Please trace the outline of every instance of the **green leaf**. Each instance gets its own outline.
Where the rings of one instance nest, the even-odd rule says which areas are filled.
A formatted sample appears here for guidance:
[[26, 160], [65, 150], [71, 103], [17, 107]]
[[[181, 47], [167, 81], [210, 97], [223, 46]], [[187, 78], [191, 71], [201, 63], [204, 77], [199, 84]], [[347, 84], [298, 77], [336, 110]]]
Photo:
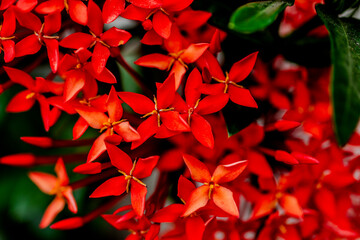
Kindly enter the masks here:
[[271, 1], [253, 2], [240, 6], [232, 15], [228, 27], [233, 30], [242, 33], [253, 33], [264, 29], [275, 21], [279, 14], [288, 6], [293, 5], [294, 1], [288, 0], [282, 0], [278, 1]]
[[360, 4], [360, 0], [325, 0], [325, 2], [326, 6], [330, 9], [331, 8], [332, 10], [338, 12], [336, 13], [341, 13], [348, 9], [353, 8], [358, 8]]
[[331, 59], [332, 57], [333, 70], [331, 82], [331, 99], [333, 107], [333, 118], [336, 136], [339, 144], [342, 145], [346, 144], [354, 130], [358, 122], [360, 115], [360, 28], [359, 30], [360, 21], [353, 19], [342, 19], [333, 14], [323, 5], [317, 5], [316, 9], [319, 16], [323, 21], [330, 34], [331, 46]]

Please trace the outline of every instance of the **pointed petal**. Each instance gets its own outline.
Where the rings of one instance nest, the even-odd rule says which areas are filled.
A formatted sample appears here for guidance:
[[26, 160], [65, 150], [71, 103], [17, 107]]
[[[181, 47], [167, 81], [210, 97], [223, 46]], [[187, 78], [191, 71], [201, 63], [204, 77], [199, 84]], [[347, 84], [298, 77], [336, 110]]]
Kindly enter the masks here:
[[247, 156], [248, 160], [248, 170], [253, 173], [259, 176], [267, 178], [271, 178], [273, 177], [273, 173], [271, 168], [265, 157], [261, 154], [255, 151], [249, 151]]
[[89, 16], [87, 25], [90, 29], [96, 36], [101, 36], [99, 35], [103, 32], [103, 28], [104, 24], [102, 18], [102, 13], [100, 9], [96, 3], [95, 4], [93, 0], [89, 0], [88, 5], [88, 16]]
[[12, 81], [19, 84], [24, 86], [29, 89], [33, 89], [35, 86], [35, 82], [31, 76], [25, 72], [14, 68], [6, 67], [4, 65], [4, 69], [8, 75], [11, 80]]
[[20, 11], [16, 11], [16, 18], [19, 24], [24, 27], [37, 32], [40, 30], [42, 25], [40, 19], [34, 14], [30, 12], [25, 12], [27, 13]]
[[43, 30], [44, 34], [48, 35], [52, 35], [57, 32], [60, 31], [61, 27], [61, 16], [60, 12], [55, 12], [54, 14], [50, 14], [45, 16], [44, 19], [44, 28]]
[[195, 110], [196, 113], [200, 115], [205, 115], [217, 112], [224, 108], [228, 102], [229, 100], [229, 95], [224, 93], [223, 94], [207, 96], [200, 101], [197, 108]]
[[154, 14], [153, 19], [153, 28], [157, 34], [158, 33], [161, 36], [166, 39], [168, 39], [171, 33], [172, 22], [171, 21], [167, 15], [165, 15], [162, 11], [158, 11]]
[[194, 216], [196, 217], [191, 217], [187, 218], [185, 225], [185, 230], [187, 238], [187, 240], [198, 240], [203, 239], [203, 234], [205, 230], [205, 224], [201, 217], [199, 216]]
[[276, 206], [277, 202], [274, 198], [272, 194], [267, 194], [269, 195], [263, 195], [259, 198], [258, 198], [253, 210], [252, 219], [256, 219], [262, 217], [271, 213]]
[[172, 75], [168, 77], [160, 87], [158, 87], [157, 92], [157, 99], [158, 109], [162, 109], [166, 108], [170, 106], [174, 100], [175, 96], [175, 80], [173, 75]]
[[42, 45], [39, 42], [38, 38], [33, 34], [29, 36], [28, 36], [16, 43], [15, 48], [15, 57], [21, 57], [27, 55], [31, 55], [37, 53], [40, 49]]
[[130, 39], [132, 35], [128, 32], [124, 30], [116, 28], [117, 27], [112, 27], [104, 33], [101, 37], [101, 39], [109, 45], [113, 47], [117, 47], [121, 45], [124, 45]]
[[94, 142], [88, 154], [87, 161], [87, 162], [91, 162], [97, 159], [100, 155], [106, 151], [106, 148], [104, 140], [108, 135], [107, 131], [106, 131], [97, 138]]
[[141, 138], [139, 133], [132, 127], [128, 121], [126, 121], [114, 126], [114, 131], [120, 135], [123, 138], [125, 142], [132, 142], [140, 139]]
[[186, 82], [185, 89], [185, 98], [188, 105], [193, 106], [195, 105], [198, 99], [200, 99], [201, 94], [202, 78], [202, 77], [198, 69], [196, 67], [189, 75], [189, 76]]
[[56, 186], [57, 182], [57, 178], [53, 175], [47, 173], [39, 172], [30, 172], [29, 174], [29, 178], [32, 180], [41, 191], [47, 194], [52, 194], [52, 192]]
[[91, 110], [77, 108], [76, 110], [81, 117], [93, 128], [97, 129], [101, 129], [104, 126], [103, 123], [107, 123], [108, 121], [108, 117], [102, 112]]
[[110, 52], [109, 48], [98, 42], [99, 43], [96, 43], [94, 48], [91, 63], [92, 61], [92, 65], [96, 74], [100, 74], [104, 69], [106, 65], [108, 59], [110, 55]]
[[7, 37], [12, 36], [16, 29], [16, 21], [15, 14], [12, 8], [8, 8], [3, 14], [3, 18], [2, 27], [0, 32], [0, 36], [5, 37]]
[[144, 122], [141, 123], [137, 129], [137, 130], [141, 137], [141, 139], [133, 142], [131, 148], [132, 149], [133, 149], [139, 146], [143, 143], [149, 138], [155, 134], [158, 129], [157, 117], [154, 115], [149, 116]]
[[56, 163], [55, 167], [55, 171], [57, 175], [59, 182], [62, 185], [67, 185], [69, 182], [69, 180], [64, 163], [62, 159], [60, 157]]
[[120, 170], [128, 174], [132, 168], [133, 167], [133, 163], [130, 157], [124, 152], [113, 144], [106, 143], [106, 147], [111, 161], [111, 164]]
[[242, 59], [234, 64], [230, 70], [229, 75], [229, 79], [234, 82], [239, 82], [245, 79], [251, 72], [254, 67], [257, 57], [258, 52], [255, 52]]
[[7, 63], [12, 61], [15, 57], [15, 42], [11, 40], [3, 40], [2, 43], [3, 48], [4, 52], [4, 61]]
[[190, 128], [186, 121], [182, 118], [178, 112], [174, 111], [169, 111], [165, 112], [161, 112], [160, 114], [161, 118], [161, 122], [166, 126], [166, 128], [172, 131], [190, 131]]
[[211, 178], [211, 176], [208, 169], [205, 164], [192, 156], [187, 154], [183, 154], [183, 157], [184, 161], [190, 172], [192, 179], [198, 182], [204, 182], [202, 183], [209, 182], [210, 182]]
[[19, 154], [14, 154], [6, 156], [1, 157], [0, 159], [0, 163], [5, 165], [16, 166], [24, 166], [22, 167], [30, 166], [34, 165], [36, 159], [34, 155], [30, 153], [21, 153]]
[[141, 66], [145, 67], [149, 67], [156, 68], [162, 70], [167, 70], [169, 67], [173, 59], [172, 57], [161, 54], [155, 53], [153, 54], [151, 54], [143, 56], [136, 60], [134, 63]]
[[231, 101], [232, 101], [237, 104], [240, 105], [248, 107], [256, 108], [258, 107], [249, 90], [244, 88], [240, 88], [235, 86], [229, 85], [228, 93], [229, 93]]
[[141, 0], [130, 0], [128, 1], [138, 7], [143, 8], [156, 8], [161, 6], [162, 2], [161, 0], [145, 0], [147, 1]]
[[69, 187], [67, 187], [62, 193], [65, 198], [68, 205], [68, 208], [71, 212], [76, 213], [77, 213], [78, 208], [77, 207], [76, 201], [73, 195], [72, 189]]
[[212, 149], [214, 146], [214, 138], [212, 133], [211, 126], [204, 118], [199, 115], [195, 113], [196, 114], [193, 114], [191, 118], [191, 122], [190, 127], [191, 125], [191, 130], [195, 138], [203, 145], [207, 147]]
[[208, 197], [209, 187], [205, 185], [203, 185], [193, 191], [188, 202], [186, 203], [185, 208], [186, 206], [185, 211], [182, 215], [183, 216], [187, 216], [191, 214], [200, 208], [205, 206], [207, 203], [209, 199]]
[[44, 39], [44, 42], [46, 46], [51, 69], [54, 74], [57, 71], [59, 63], [59, 48], [58, 41], [55, 39]]
[[209, 44], [205, 43], [198, 43], [196, 44], [192, 44], [188, 47], [186, 49], [180, 56], [182, 60], [186, 63], [192, 63], [196, 61], [206, 50], [209, 46]]
[[119, 177], [114, 177], [109, 179], [103, 183], [98, 187], [95, 190], [89, 197], [92, 198], [96, 198], [110, 196], [118, 196], [125, 192], [126, 190], [127, 180], [125, 180], [125, 176], [117, 176]]
[[70, 17], [73, 21], [82, 25], [86, 25], [88, 20], [88, 16], [87, 9], [86, 5], [81, 1], [73, 0], [75, 1], [68, 1], [69, 7], [69, 13]]
[[55, 198], [46, 209], [39, 226], [41, 228], [45, 228], [51, 224], [55, 218], [63, 209], [65, 205], [65, 201], [64, 199], [59, 197], [55, 197]]
[[135, 169], [133, 173], [133, 175], [140, 179], [145, 178], [150, 176], [153, 170], [157, 164], [158, 160], [159, 160], [159, 156], [150, 156], [152, 157], [143, 158], [139, 158], [139, 159], [136, 164]]
[[331, 219], [335, 219], [336, 215], [336, 212], [338, 208], [336, 204], [336, 200], [333, 192], [328, 189], [323, 187], [318, 190], [315, 194], [314, 199], [316, 205], [319, 211], [325, 216]]
[[285, 213], [289, 215], [294, 217], [301, 218], [303, 217], [303, 212], [301, 207], [296, 197], [293, 196], [288, 194], [284, 194], [279, 201], [279, 203], [281, 206], [285, 211]]
[[224, 211], [236, 217], [239, 217], [239, 211], [237, 206], [234, 200], [232, 191], [224, 187], [219, 186], [214, 188], [212, 198], [215, 204], [216, 205]]
[[178, 183], [178, 192], [177, 196], [183, 201], [186, 203], [190, 198], [191, 194], [196, 188], [194, 184], [189, 180], [182, 175], [181, 174]]
[[135, 212], [139, 217], [143, 216], [145, 207], [145, 198], [147, 193], [147, 189], [146, 186], [144, 186], [133, 180], [131, 180], [131, 201], [133, 208]]
[[290, 154], [286, 152], [281, 150], [277, 150], [275, 153], [275, 158], [278, 162], [279, 161], [283, 162], [287, 164], [294, 165], [299, 164], [298, 160], [293, 156]]
[[77, 96], [77, 95], [84, 86], [85, 84], [86, 76], [84, 72], [80, 70], [71, 70], [66, 74], [67, 76], [65, 82], [64, 89], [64, 93], [63, 93], [65, 100], [65, 102], [68, 101]]
[[138, 7], [134, 5], [131, 4], [127, 6], [125, 10], [121, 15], [123, 17], [130, 20], [135, 20], [143, 22], [150, 13], [153, 10], [151, 9], [147, 9]]
[[224, 93], [224, 87], [225, 85], [221, 83], [216, 83], [214, 84], [203, 84], [201, 88], [201, 92], [204, 94], [209, 95], [219, 95]]
[[67, 48], [76, 49], [85, 48], [85, 49], [89, 47], [94, 41], [94, 38], [89, 34], [84, 33], [80, 32], [76, 32], [66, 37], [59, 42], [60, 46]]
[[110, 119], [113, 123], [113, 121], [117, 121], [121, 119], [123, 112], [123, 110], [121, 104], [122, 103], [118, 96], [114, 87], [112, 86], [106, 103], [107, 109], [109, 116]]
[[233, 181], [235, 179], [243, 172], [247, 165], [247, 161], [246, 160], [244, 161], [240, 161], [225, 165], [218, 165], [213, 174], [213, 181], [216, 183], [221, 183]]
[[172, 12], [176, 12], [184, 9], [188, 7], [194, 1], [192, 0], [185, 0], [181, 1], [177, 0], [163, 0], [163, 2], [162, 6], [168, 11]]
[[182, 82], [183, 77], [185, 74], [187, 70], [184, 65], [179, 62], [180, 61], [175, 61], [173, 65], [169, 74], [169, 76], [174, 75], [175, 81], [175, 90], [177, 90], [181, 84]]
[[107, 24], [112, 22], [124, 11], [125, 7], [125, 0], [106, 0], [103, 6], [102, 11], [103, 22]]
[[140, 41], [142, 44], [149, 45], [161, 45], [163, 42], [163, 38], [159, 35], [158, 35], [153, 29], [146, 32], [143, 37]]
[[151, 219], [152, 222], [160, 223], [165, 222], [175, 222], [182, 214], [184, 210], [184, 205], [182, 204], [172, 204], [168, 206], [161, 209], [157, 211]]
[[65, 219], [55, 223], [50, 226], [51, 229], [64, 230], [66, 230], [78, 228], [83, 226], [84, 225], [84, 221], [83, 218], [79, 217], [73, 217], [71, 218]]
[[89, 125], [88, 124], [84, 118], [80, 117], [75, 124], [73, 128], [73, 140], [75, 140], [81, 137], [87, 129]]
[[46, 1], [39, 4], [35, 9], [36, 12], [40, 14], [51, 14], [53, 13], [62, 11], [63, 8], [64, 10], [64, 3], [63, 1], [53, 0], [49, 0], [51, 1]]
[[45, 130], [48, 131], [50, 127], [50, 107], [49, 103], [48, 103], [46, 98], [42, 95], [38, 95], [37, 99], [39, 103], [40, 107], [40, 111], [41, 115]]
[[108, 83], [111, 84], [117, 83], [117, 81], [115, 77], [111, 71], [109, 69], [105, 68], [103, 70], [100, 74], [97, 74], [93, 68], [92, 65], [87, 65], [86, 68], [88, 72], [90, 72], [93, 77], [102, 82]]
[[142, 95], [137, 93], [127, 92], [122, 92], [118, 93], [119, 97], [137, 113], [143, 115], [148, 113], [154, 110], [154, 103], [148, 98]]
[[22, 91], [14, 96], [8, 104], [6, 108], [6, 111], [9, 112], [22, 112], [27, 111], [30, 109], [31, 109], [35, 102], [35, 98], [31, 98], [29, 99], [26, 97], [30, 95], [28, 94], [32, 94], [32, 92], [28, 90], [24, 90], [26, 91]]

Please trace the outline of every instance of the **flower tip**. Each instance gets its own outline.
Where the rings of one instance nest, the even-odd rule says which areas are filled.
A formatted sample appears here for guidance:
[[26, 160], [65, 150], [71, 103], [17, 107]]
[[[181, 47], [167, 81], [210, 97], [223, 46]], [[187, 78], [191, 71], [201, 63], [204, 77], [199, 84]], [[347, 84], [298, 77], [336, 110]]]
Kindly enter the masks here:
[[80, 217], [75, 217], [71, 218], [65, 219], [55, 223], [50, 226], [51, 229], [60, 230], [68, 230], [78, 228], [83, 226], [84, 224], [84, 222], [82, 218]]
[[101, 172], [101, 163], [97, 162], [92, 162], [88, 163], [82, 164], [78, 166], [73, 169], [73, 172], [81, 174], [96, 174]]
[[27, 153], [23, 153], [19, 154], [15, 154], [6, 156], [0, 158], [0, 164], [2, 164], [14, 166], [19, 166], [26, 167], [34, 165], [35, 161], [35, 157], [33, 154]]
[[53, 140], [51, 138], [47, 137], [29, 137], [23, 136], [25, 137], [20, 137], [20, 138], [22, 141], [35, 146], [43, 148], [48, 148], [52, 146], [53, 144]]

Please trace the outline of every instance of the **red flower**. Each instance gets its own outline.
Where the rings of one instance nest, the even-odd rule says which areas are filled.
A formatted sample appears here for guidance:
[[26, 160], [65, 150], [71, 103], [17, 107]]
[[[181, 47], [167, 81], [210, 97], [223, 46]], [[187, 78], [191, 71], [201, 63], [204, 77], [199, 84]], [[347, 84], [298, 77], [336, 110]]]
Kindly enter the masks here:
[[48, 226], [55, 218], [59, 212], [63, 210], [66, 202], [70, 211], [77, 214], [77, 207], [76, 202], [72, 193], [72, 188], [68, 185], [69, 181], [65, 166], [63, 160], [60, 158], [57, 162], [55, 167], [56, 177], [47, 173], [39, 172], [30, 172], [29, 175], [30, 179], [38, 186], [41, 191], [47, 194], [52, 195], [56, 195], [54, 200], [50, 204], [46, 210], [44, 214], [40, 224], [40, 228], [44, 228]]
[[239, 213], [238, 208], [234, 200], [232, 191], [227, 188], [221, 186], [220, 184], [232, 181], [238, 177], [246, 167], [247, 163], [246, 161], [241, 161], [226, 165], [218, 165], [211, 176], [209, 171], [205, 164], [190, 155], [184, 154], [183, 156], [185, 163], [189, 169], [191, 174], [191, 178], [196, 181], [204, 184], [192, 192], [189, 200], [186, 204], [186, 209], [182, 216], [186, 216], [192, 213], [198, 209], [205, 206], [210, 199], [221, 209], [227, 213], [234, 216], [239, 217]]
[[118, 148], [111, 144], [106, 144], [106, 147], [109, 154], [112, 165], [115, 166], [122, 175], [123, 176], [115, 177], [111, 178], [99, 186], [89, 197], [95, 198], [109, 196], [116, 196], [120, 195], [126, 191], [127, 194], [131, 189], [131, 200], [133, 208], [137, 215], [141, 217], [144, 213], [145, 203], [145, 198], [147, 191], [146, 185], [139, 179], [145, 178], [150, 176], [153, 170], [156, 165], [159, 158], [158, 156], [153, 156], [146, 158], [140, 158], [132, 162], [131, 158], [125, 153]]
[[16, 25], [15, 16], [14, 12], [12, 8], [8, 8], [3, 14], [3, 22], [1, 26], [0, 24], [0, 54], [2, 49], [4, 52], [4, 59], [6, 63], [7, 63], [13, 60], [15, 56], [15, 44], [13, 40], [12, 39], [16, 38], [13, 35], [15, 31]]

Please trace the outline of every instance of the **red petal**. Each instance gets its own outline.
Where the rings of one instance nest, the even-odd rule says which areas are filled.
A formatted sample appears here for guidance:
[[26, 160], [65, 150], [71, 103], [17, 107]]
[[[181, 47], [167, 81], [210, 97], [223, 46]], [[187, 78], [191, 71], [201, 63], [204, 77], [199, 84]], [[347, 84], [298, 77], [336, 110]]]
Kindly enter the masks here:
[[224, 93], [224, 84], [220, 83], [215, 83], [217, 84], [203, 84], [201, 88], [201, 92], [204, 94], [209, 95], [219, 95]]
[[189, 180], [183, 176], [181, 175], [178, 182], [178, 196], [180, 199], [186, 203], [189, 199], [191, 194], [196, 188], [194, 184]]
[[232, 191], [224, 187], [219, 186], [214, 188], [212, 198], [215, 204], [216, 205], [224, 211], [231, 215], [236, 216], [234, 217], [239, 217], [239, 211], [237, 206], [234, 200]]
[[142, 95], [137, 93], [127, 92], [122, 92], [118, 93], [119, 97], [137, 113], [140, 114], [146, 114], [154, 110], [154, 103], [148, 98]]
[[28, 111], [33, 106], [35, 102], [35, 98], [26, 99], [28, 98], [26, 97], [30, 95], [28, 94], [32, 94], [32, 92], [28, 90], [26, 90], [19, 93], [13, 97], [7, 106], [6, 109], [7, 112], [21, 112]]
[[186, 63], [192, 63], [196, 61], [206, 50], [209, 46], [209, 44], [205, 43], [198, 43], [196, 44], [192, 44], [188, 47], [185, 50], [181, 55], [180, 58]]
[[103, 6], [102, 11], [102, 15], [104, 23], [110, 23], [112, 22], [124, 11], [125, 7], [125, 0], [106, 0]]
[[183, 76], [185, 75], [186, 71], [186, 70], [185, 66], [178, 61], [174, 61], [176, 62], [174, 63], [169, 74], [169, 76], [174, 75], [175, 79], [175, 90], [177, 90], [181, 84]]
[[315, 198], [315, 203], [317, 207], [320, 211], [323, 214], [327, 217], [331, 219], [335, 219], [336, 215], [336, 211], [338, 208], [336, 204], [336, 200], [333, 192], [332, 192], [326, 188], [320, 188], [316, 194], [315, 195], [314, 200]]
[[102, 169], [101, 167], [101, 163], [97, 162], [92, 162], [88, 163], [85, 163], [78, 166], [73, 169], [73, 172], [81, 174], [95, 174], [100, 173]]
[[160, 114], [161, 118], [161, 122], [166, 126], [166, 128], [172, 131], [189, 131], [190, 129], [190, 128], [186, 121], [182, 118], [178, 112], [174, 111], [168, 111], [166, 112], [161, 112]]
[[211, 180], [211, 176], [208, 169], [204, 163], [193, 157], [187, 154], [183, 154], [183, 157], [184, 161], [188, 168], [190, 172], [192, 179], [198, 182], [203, 182], [203, 183], [212, 181]]
[[185, 91], [185, 95], [186, 101], [188, 105], [193, 106], [195, 105], [198, 99], [200, 99], [201, 94], [202, 78], [202, 77], [198, 69], [196, 67], [190, 74], [186, 82]]
[[59, 45], [57, 40], [55, 39], [44, 39], [44, 43], [46, 44], [47, 51], [51, 69], [54, 74], [57, 70], [59, 61]]
[[123, 110], [121, 104], [122, 103], [118, 96], [114, 87], [112, 86], [106, 103], [107, 109], [109, 116], [110, 119], [113, 123], [113, 121], [117, 121], [121, 119], [123, 112]]
[[131, 148], [132, 149], [133, 149], [139, 146], [143, 143], [149, 138], [155, 134], [158, 128], [157, 118], [155, 115], [151, 115], [151, 116], [141, 123], [137, 129], [137, 130], [141, 137], [141, 139], [133, 142]]
[[285, 194], [280, 198], [279, 203], [281, 206], [285, 211], [285, 213], [289, 215], [294, 217], [301, 218], [303, 217], [303, 213], [302, 209], [297, 200], [296, 197], [292, 196], [288, 194]]
[[172, 22], [171, 21], [167, 15], [160, 11], [157, 11], [153, 16], [153, 28], [157, 34], [158, 33], [161, 36], [166, 39], [168, 39], [171, 33]]
[[55, 171], [57, 175], [60, 185], [65, 186], [63, 185], [68, 185], [69, 181], [69, 180], [64, 163], [62, 159], [60, 157], [56, 163], [55, 167]]
[[149, 67], [156, 68], [162, 70], [167, 70], [169, 67], [173, 59], [172, 57], [161, 54], [155, 53], [153, 54], [151, 54], [143, 56], [136, 60], [134, 63], [141, 66], [145, 67]]
[[174, 12], [182, 10], [188, 7], [194, 1], [192, 0], [181, 0], [183, 1], [175, 0], [163, 0], [163, 4], [162, 5], [167, 11]]
[[172, 75], [168, 77], [160, 87], [158, 87], [157, 92], [157, 105], [158, 109], [164, 109], [170, 106], [174, 100], [175, 96], [175, 80], [173, 76], [174, 75]]
[[191, 122], [190, 127], [191, 125], [191, 130], [195, 138], [203, 145], [207, 147], [212, 149], [214, 146], [214, 138], [212, 133], [211, 126], [205, 119], [197, 114], [193, 114], [191, 118]]
[[35, 164], [35, 157], [33, 154], [25, 153], [19, 153], [21, 154], [16, 154], [5, 156], [0, 158], [0, 163], [2, 164], [14, 166], [33, 166], [31, 165]]
[[39, 172], [30, 172], [29, 174], [29, 178], [34, 182], [41, 191], [47, 194], [53, 194], [52, 192], [56, 186], [57, 184], [57, 178], [53, 175], [47, 173]]
[[88, 154], [87, 161], [87, 162], [91, 162], [97, 159], [100, 155], [106, 151], [106, 148], [104, 140], [108, 135], [109, 134], [108, 131], [106, 131], [97, 138], [94, 142]]
[[68, 209], [73, 213], [77, 213], [78, 209], [77, 206], [76, 201], [73, 195], [72, 190], [70, 187], [67, 187], [65, 191], [62, 192], [62, 193], [66, 200], [68, 205]]
[[133, 180], [131, 180], [131, 202], [134, 210], [137, 215], [141, 217], [142, 215], [143, 217], [145, 206], [145, 199], [147, 191], [147, 190], [146, 186], [144, 186]]
[[51, 14], [53, 13], [62, 11], [64, 8], [64, 3], [63, 1], [55, 0], [49, 0], [51, 1], [46, 1], [39, 4], [35, 9], [36, 12], [40, 14]]
[[114, 177], [109, 179], [103, 183], [98, 187], [95, 190], [89, 197], [92, 198], [96, 198], [110, 196], [118, 196], [125, 192], [126, 190], [127, 180], [125, 180], [125, 176], [117, 176], [119, 177]]
[[110, 52], [109, 48], [98, 42], [99, 43], [96, 43], [94, 48], [91, 63], [92, 61], [92, 65], [96, 74], [100, 74], [104, 69], [106, 65], [108, 59], [110, 55]]
[[152, 222], [160, 223], [165, 222], [174, 222], [180, 217], [184, 210], [184, 205], [180, 204], [172, 204], [168, 206], [161, 209], [157, 211], [151, 219]]
[[70, 218], [62, 220], [51, 225], [50, 228], [53, 229], [62, 230], [66, 230], [78, 228], [83, 226], [84, 224], [84, 222], [82, 218], [80, 217], [72, 217], [74, 218]]
[[244, 161], [240, 161], [225, 165], [218, 165], [215, 170], [213, 174], [213, 181], [216, 183], [221, 183], [233, 181], [235, 179], [242, 173], [247, 166], [247, 162], [246, 160]]
[[93, 68], [89, 66], [92, 66], [90, 65], [86, 65], [88, 66], [87, 71], [91, 73], [93, 77], [102, 82], [108, 83], [111, 84], [117, 83], [116, 79], [112, 72], [106, 68], [104, 68], [102, 72], [100, 74], [96, 74]]
[[298, 160], [293, 156], [290, 154], [286, 152], [281, 150], [277, 150], [275, 153], [275, 158], [278, 162], [279, 161], [283, 162], [287, 164], [294, 165], [299, 164]]
[[319, 164], [319, 161], [317, 159], [310, 156], [306, 154], [299, 152], [291, 152], [291, 155], [296, 158], [299, 162], [299, 163], [304, 164]]
[[271, 178], [273, 177], [273, 173], [271, 168], [266, 159], [263, 155], [257, 152], [253, 151], [249, 151], [247, 156], [248, 160], [248, 167], [249, 171], [259, 176], [267, 178]]
[[25, 137], [20, 137], [21, 140], [29, 144], [40, 147], [45, 148], [51, 147], [53, 144], [53, 140], [49, 137], [27, 137], [23, 136]]
[[244, 88], [237, 87], [235, 86], [229, 85], [228, 93], [229, 93], [231, 101], [232, 101], [237, 104], [240, 105], [248, 107], [256, 108], [258, 107], [249, 90]]
[[92, 16], [88, 18], [88, 22], [87, 24], [90, 29], [96, 36], [101, 36], [99, 35], [103, 32], [103, 28], [104, 24], [102, 18], [102, 13], [100, 9], [97, 4], [95, 4], [93, 0], [89, 0], [88, 7], [88, 16]]
[[75, 140], [81, 137], [87, 129], [89, 125], [88, 124], [84, 118], [80, 117], [75, 124], [73, 128], [73, 140]]
[[24, 12], [28, 12], [32, 10], [37, 4], [38, 3], [37, 0], [18, 0], [16, 4], [16, 7], [22, 11]]
[[289, 109], [291, 106], [291, 104], [287, 96], [283, 94], [278, 91], [271, 91], [269, 96], [269, 100], [271, 104], [273, 104], [276, 108], [281, 109]]
[[39, 226], [41, 228], [45, 228], [50, 225], [50, 224], [55, 218], [63, 209], [65, 205], [65, 201], [64, 199], [59, 197], [55, 197], [55, 198], [50, 204], [47, 208], [43, 216]]
[[128, 174], [132, 168], [133, 167], [133, 163], [130, 157], [124, 152], [123, 151], [112, 144], [110, 144], [106, 143], [106, 147], [112, 164], [114, 166], [120, 170]]
[[133, 173], [134, 176], [141, 179], [141, 178], [145, 178], [150, 176], [153, 170], [157, 164], [158, 160], [159, 160], [159, 156], [150, 156], [152, 157], [144, 158], [139, 158], [139, 159], [136, 164], [135, 169]]
[[128, 32], [124, 30], [116, 28], [117, 27], [112, 27], [101, 36], [101, 40], [102, 40], [109, 45], [113, 47], [117, 47], [126, 43], [130, 39], [132, 35]]
[[34, 14], [30, 12], [25, 13], [25, 12], [20, 11], [16, 11], [16, 17], [20, 25], [31, 30], [38, 32], [41, 28], [42, 24], [39, 18]]
[[69, 7], [69, 13], [70, 17], [73, 21], [82, 25], [86, 25], [88, 21], [87, 8], [85, 4], [81, 1], [74, 0], [72, 1], [68, 1]]
[[140, 139], [141, 138], [139, 134], [129, 123], [129, 122], [126, 121], [114, 126], [114, 131], [120, 135], [124, 140], [126, 142], [132, 142]]
[[15, 48], [15, 57], [21, 57], [27, 55], [31, 55], [37, 53], [40, 49], [42, 45], [39, 42], [38, 38], [33, 34], [29, 36], [28, 36], [16, 43]]
[[128, 1], [138, 7], [145, 8], [156, 8], [161, 6], [162, 5], [162, 1], [160, 0], [130, 0]]
[[85, 120], [91, 127], [96, 129], [100, 129], [104, 126], [103, 123], [107, 123], [108, 121], [108, 117], [102, 112], [91, 110], [85, 110], [78, 108], [80, 109], [76, 109], [76, 110], [81, 117], [85, 119]]
[[217, 112], [221, 110], [221, 109], [225, 107], [229, 100], [229, 95], [227, 94], [218, 94], [220, 95], [207, 96], [200, 101], [197, 108], [195, 110], [196, 113], [200, 115], [205, 115]]
[[37, 98], [38, 101], [40, 105], [40, 109], [41, 115], [45, 130], [48, 131], [50, 127], [50, 106], [46, 99], [43, 95], [39, 95]]
[[200, 208], [205, 206], [207, 203], [209, 199], [208, 197], [209, 187], [205, 185], [203, 185], [193, 191], [188, 202], [187, 202], [185, 208], [186, 206], [185, 212], [181, 215], [183, 216], [187, 216], [191, 214]]
[[94, 42], [94, 38], [89, 34], [84, 33], [80, 32], [76, 32], [68, 36], [60, 41], [60, 46], [67, 48], [78, 49], [83, 48], [87, 48]]
[[278, 121], [274, 124], [275, 128], [279, 131], [286, 131], [297, 127], [301, 125], [301, 123], [294, 121], [284, 120], [280, 120]]
[[[8, 37], [12, 36], [16, 29], [16, 21], [15, 14], [13, 10], [13, 8], [8, 8], [3, 14], [3, 18], [2, 27], [0, 32], [0, 36], [4, 37]], [[3, 43], [5, 42], [3, 41], [2, 41]]]
[[230, 70], [229, 75], [229, 79], [234, 82], [239, 82], [245, 79], [251, 72], [254, 67], [257, 57], [258, 52], [255, 52], [242, 59], [234, 64]]
[[161, 45], [163, 42], [163, 38], [160, 36], [152, 29], [152, 30], [147, 31], [143, 37], [140, 42], [143, 44], [150, 45]]
[[6, 63], [10, 62], [14, 59], [15, 55], [15, 45], [14, 41], [10, 40], [3, 40], [1, 44], [2, 44], [4, 52], [4, 59]]
[[204, 222], [200, 216], [194, 216], [196, 217], [191, 217], [187, 218], [185, 225], [185, 229], [187, 238], [187, 240], [194, 240], [203, 239], [203, 234], [205, 230], [205, 224]]
[[145, 21], [146, 17], [149, 15], [152, 10], [153, 9], [146, 9], [137, 7], [134, 5], [131, 4], [127, 6], [125, 10], [121, 15], [123, 17], [127, 19], [141, 21]]
[[68, 72], [67, 71], [66, 78], [64, 88], [64, 94], [65, 101], [68, 101], [77, 96], [77, 95], [84, 86], [85, 84], [85, 79], [86, 77], [84, 72], [80, 70], [72, 70]]
[[57, 13], [46, 15], [44, 18], [44, 28], [43, 30], [44, 34], [49, 35], [51, 35], [60, 31], [61, 27], [61, 16], [60, 12], [55, 12]]

